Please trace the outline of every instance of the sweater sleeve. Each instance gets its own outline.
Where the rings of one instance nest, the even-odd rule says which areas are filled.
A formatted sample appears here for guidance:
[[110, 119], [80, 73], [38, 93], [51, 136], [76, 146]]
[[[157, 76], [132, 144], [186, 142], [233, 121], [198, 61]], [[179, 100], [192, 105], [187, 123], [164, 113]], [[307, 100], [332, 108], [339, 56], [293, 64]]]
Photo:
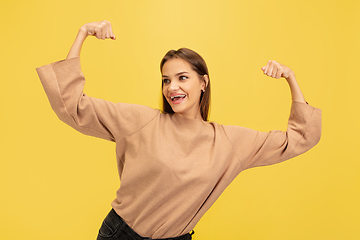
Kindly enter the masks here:
[[286, 132], [276, 130], [268, 132], [261, 132], [246, 128], [237, 126], [222, 126], [232, 145], [235, 153], [241, 164], [241, 170], [253, 167], [275, 164], [294, 157], [303, 153], [309, 150], [319, 142], [321, 134], [321, 110], [304, 103], [293, 101], [292, 104], [287, 130]]
[[123, 103], [115, 103], [87, 96], [83, 91], [85, 82], [85, 78], [81, 70], [80, 61], [80, 56], [75, 58], [67, 59], [51, 63], [36, 69], [44, 89], [52, 108], [57, 115], [59, 119], [83, 134], [97, 137], [112, 141], [123, 137], [133, 133], [145, 125], [159, 113], [159, 110], [153, 109], [149, 107], [140, 105]]

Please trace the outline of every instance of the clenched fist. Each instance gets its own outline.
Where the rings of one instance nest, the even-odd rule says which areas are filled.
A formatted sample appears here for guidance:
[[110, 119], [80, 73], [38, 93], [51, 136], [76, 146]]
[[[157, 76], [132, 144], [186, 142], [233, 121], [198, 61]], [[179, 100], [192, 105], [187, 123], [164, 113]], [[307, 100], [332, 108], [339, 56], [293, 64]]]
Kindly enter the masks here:
[[294, 72], [288, 67], [275, 61], [276, 60], [269, 60], [266, 66], [265, 66], [260, 69], [264, 72], [263, 73], [270, 77], [276, 78], [278, 79], [282, 77], [286, 79], [287, 79], [291, 76], [294, 75]]
[[99, 39], [105, 39], [110, 38], [114, 40], [116, 39], [115, 34], [114, 36], [112, 29], [110, 21], [104, 20], [102, 21], [88, 23], [83, 25], [80, 29], [82, 31], [87, 35], [85, 36], [95, 36]]

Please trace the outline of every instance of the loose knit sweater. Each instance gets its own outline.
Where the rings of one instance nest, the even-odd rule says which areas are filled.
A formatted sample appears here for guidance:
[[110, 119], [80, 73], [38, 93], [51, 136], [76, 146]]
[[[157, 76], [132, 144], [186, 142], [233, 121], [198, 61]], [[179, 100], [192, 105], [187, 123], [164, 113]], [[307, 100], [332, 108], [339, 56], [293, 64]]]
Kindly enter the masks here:
[[116, 158], [121, 185], [117, 192], [117, 197], [111, 204], [115, 211], [139, 234], [144, 237], [159, 238], [175, 237], [191, 231], [200, 219], [225, 189], [240, 172], [248, 168], [278, 163], [303, 153], [318, 143], [321, 133], [321, 110], [304, 103], [293, 101], [286, 132], [279, 131], [261, 132], [239, 126], [221, 125], [196, 119], [189, 119], [176, 114], [167, 114], [146, 106], [122, 103], [115, 103], [87, 96], [83, 91], [85, 79], [81, 70], [80, 57], [55, 62], [36, 69], [51, 105], [60, 120], [82, 133], [116, 142]]

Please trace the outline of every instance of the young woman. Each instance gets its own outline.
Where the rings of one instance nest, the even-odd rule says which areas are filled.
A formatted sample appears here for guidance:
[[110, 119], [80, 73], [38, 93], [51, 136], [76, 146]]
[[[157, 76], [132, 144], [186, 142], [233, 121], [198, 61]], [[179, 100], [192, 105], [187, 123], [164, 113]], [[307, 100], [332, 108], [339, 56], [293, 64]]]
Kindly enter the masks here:
[[307, 104], [291, 69], [275, 61], [270, 61], [262, 69], [263, 73], [274, 78], [285, 78], [290, 87], [293, 101], [287, 131], [260, 132], [239, 126], [221, 125], [208, 121], [208, 113], [210, 98], [210, 81], [208, 69], [202, 57], [192, 50], [184, 48], [169, 51], [162, 60], [160, 68], [162, 76], [163, 112], [149, 107], [134, 104], [116, 103], [90, 97], [83, 93], [85, 79], [80, 66], [80, 49], [87, 36], [95, 36], [100, 39], [115, 38], [109, 21], [87, 23], [81, 27], [74, 43], [66, 59], [36, 69], [53, 109], [61, 120], [82, 133], [116, 142], [117, 163], [121, 185], [117, 192], [117, 197], [112, 203], [112, 209], [103, 222], [98, 235], [98, 240], [111, 239], [176, 239], [180, 240], [191, 239], [192, 230], [203, 215], [238, 174], [245, 169], [253, 167], [274, 164], [296, 156], [310, 149], [319, 142], [321, 131], [321, 110]]

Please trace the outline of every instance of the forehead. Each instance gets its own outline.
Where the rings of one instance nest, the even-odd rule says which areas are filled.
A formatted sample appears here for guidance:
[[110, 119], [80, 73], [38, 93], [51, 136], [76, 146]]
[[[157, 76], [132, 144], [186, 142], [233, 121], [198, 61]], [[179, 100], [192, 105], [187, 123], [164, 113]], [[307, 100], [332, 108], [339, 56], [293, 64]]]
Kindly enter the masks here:
[[190, 73], [195, 71], [193, 69], [192, 71], [191, 65], [186, 61], [180, 58], [174, 58], [165, 62], [162, 69], [162, 74], [167, 76], [174, 75], [179, 72], [188, 72]]

